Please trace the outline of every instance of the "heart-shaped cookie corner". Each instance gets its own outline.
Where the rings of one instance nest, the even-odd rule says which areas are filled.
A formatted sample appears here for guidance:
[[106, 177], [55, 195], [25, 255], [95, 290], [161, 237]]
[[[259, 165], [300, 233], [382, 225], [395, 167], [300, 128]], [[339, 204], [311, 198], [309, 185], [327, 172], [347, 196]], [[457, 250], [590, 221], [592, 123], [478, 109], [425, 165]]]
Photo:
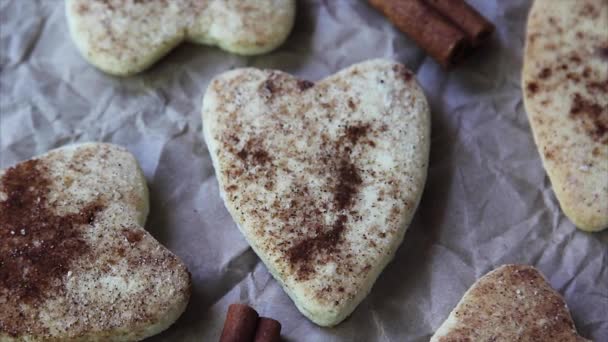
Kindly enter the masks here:
[[120, 76], [131, 75], [142, 71], [154, 63], [183, 41], [216, 46], [233, 53], [244, 55], [254, 55], [269, 52], [283, 43], [291, 31], [294, 23], [296, 7], [295, 0], [148, 0], [144, 1], [130, 0], [66, 0], [66, 14], [72, 38], [83, 56], [92, 64], [107, 73]]
[[466, 292], [461, 300], [431, 339], [431, 342], [472, 341], [559, 341], [584, 342], [588, 340], [578, 335], [568, 308], [563, 298], [551, 286], [540, 272], [533, 267], [524, 265], [503, 265], [482, 277]]
[[430, 115], [426, 100], [412, 73], [400, 64], [384, 60], [371, 60], [350, 67], [317, 83], [300, 80], [280, 71], [246, 68], [231, 71], [217, 77], [211, 82], [203, 101], [203, 118], [204, 134], [215, 168], [221, 195], [229, 211], [251, 246], [293, 300], [302, 313], [321, 326], [333, 326], [345, 319], [368, 293], [379, 274], [391, 259], [401, 242], [421, 197], [426, 177], [430, 139]]
[[0, 171], [0, 340], [5, 341], [56, 341], [136, 341], [164, 330], [176, 320], [185, 309], [190, 295], [190, 276], [183, 262], [156, 241], [143, 227], [148, 211], [148, 193], [145, 179], [134, 157], [123, 148], [109, 144], [90, 143], [60, 148]]

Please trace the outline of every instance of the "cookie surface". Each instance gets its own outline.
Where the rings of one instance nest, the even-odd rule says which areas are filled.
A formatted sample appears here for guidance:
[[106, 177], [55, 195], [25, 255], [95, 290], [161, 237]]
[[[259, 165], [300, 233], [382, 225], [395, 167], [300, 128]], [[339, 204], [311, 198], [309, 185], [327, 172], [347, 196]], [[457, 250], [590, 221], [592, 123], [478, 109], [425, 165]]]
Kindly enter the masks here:
[[568, 218], [579, 228], [588, 231], [598, 231], [608, 227], [608, 29], [608, 2], [604, 0], [535, 0], [529, 16], [522, 82], [526, 110], [542, 160], [562, 209]]
[[64, 147], [0, 171], [0, 317], [0, 341], [136, 341], [164, 330], [178, 318], [185, 309], [190, 293], [190, 277], [183, 263], [142, 228], [148, 212], [148, 194], [145, 180], [134, 157], [123, 148], [107, 144], [84, 144]]
[[118, 75], [130, 75], [144, 70], [179, 44], [184, 41], [217, 46], [227, 51], [244, 55], [253, 55], [268, 52], [279, 46], [288, 36], [293, 26], [295, 15], [295, 0], [148, 0], [144, 1], [130, 0], [66, 0], [66, 12], [72, 38], [83, 55], [89, 62], [107, 73]]
[[530, 266], [520, 265], [504, 265], [480, 278], [466, 293], [453, 311], [431, 339], [431, 342], [480, 341], [508, 342], [512, 341], [531, 342], [535, 341], [568, 342], [582, 342], [589, 341], [577, 334], [571, 315], [561, 295], [554, 290], [539, 271]]
[[402, 65], [384, 60], [373, 60], [352, 66], [315, 84], [298, 79], [277, 70], [238, 69], [219, 76], [210, 84], [203, 101], [204, 136], [212, 158], [222, 197], [229, 211], [251, 246], [293, 300], [303, 314], [319, 325], [332, 326], [346, 318], [368, 293], [379, 274], [391, 259], [402, 240], [420, 199], [426, 178], [430, 135], [430, 115], [426, 100], [412, 73]]

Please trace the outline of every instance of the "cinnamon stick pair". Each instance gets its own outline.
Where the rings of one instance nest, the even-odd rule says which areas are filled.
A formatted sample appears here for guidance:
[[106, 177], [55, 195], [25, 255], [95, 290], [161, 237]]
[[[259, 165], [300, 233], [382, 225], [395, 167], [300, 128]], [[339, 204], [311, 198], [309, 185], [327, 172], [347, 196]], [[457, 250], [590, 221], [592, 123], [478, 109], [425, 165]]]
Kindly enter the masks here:
[[368, 0], [371, 5], [383, 13], [398, 28], [409, 36], [432, 57], [444, 67], [448, 68], [457, 64], [472, 50], [488, 39], [494, 30], [494, 26], [463, 0]]
[[264, 317], [259, 317], [258, 313], [252, 308], [243, 304], [232, 304], [229, 307], [222, 334], [220, 338], [220, 342], [280, 342], [280, 338], [281, 324], [277, 321], [273, 319]]

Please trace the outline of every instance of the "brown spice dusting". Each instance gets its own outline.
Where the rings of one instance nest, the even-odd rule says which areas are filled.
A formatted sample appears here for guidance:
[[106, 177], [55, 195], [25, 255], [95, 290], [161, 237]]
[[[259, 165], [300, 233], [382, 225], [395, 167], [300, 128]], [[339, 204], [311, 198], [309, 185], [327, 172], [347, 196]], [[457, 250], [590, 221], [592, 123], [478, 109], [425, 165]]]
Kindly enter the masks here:
[[571, 72], [566, 75], [567, 79], [577, 83], [581, 81], [581, 78], [579, 74], [577, 73]]
[[274, 94], [277, 90], [277, 88], [272, 79], [270, 78], [264, 82], [264, 87], [270, 94]]
[[575, 54], [576, 55], [574, 55], [570, 57], [570, 61], [576, 63], [581, 63], [582, 61], [581, 57]]
[[608, 79], [602, 82], [589, 82], [587, 85], [588, 90], [591, 91], [596, 90], [602, 92], [606, 92], [604, 93], [608, 94]]
[[[334, 143], [334, 157], [319, 159], [324, 163], [329, 163], [328, 167], [331, 171], [336, 182], [333, 188], [333, 205], [335, 209], [341, 211], [349, 208], [363, 181], [356, 166], [351, 162], [351, 155], [355, 144], [369, 131], [370, 124], [346, 126], [344, 134]], [[313, 237], [300, 241], [287, 250], [288, 261], [297, 268], [297, 276], [299, 280], [306, 279], [315, 272], [312, 261], [320, 254], [332, 254], [338, 251], [339, 246], [348, 217], [342, 213], [335, 220], [331, 228], [319, 226], [316, 229], [317, 234]]]
[[598, 50], [598, 55], [602, 58], [606, 60], [608, 60], [608, 45], [604, 45], [606, 46], [599, 47]]
[[585, 98], [579, 93], [575, 93], [574, 96], [570, 111], [570, 116], [580, 119], [586, 132], [587, 132], [592, 139], [599, 142], [602, 141], [606, 142], [608, 139], [603, 139], [608, 133], [608, 107], [602, 107], [597, 103]]
[[125, 237], [128, 242], [132, 244], [139, 242], [143, 239], [144, 234], [141, 230], [137, 229], [126, 229], [126, 228], [122, 230], [122, 233]]
[[350, 126], [346, 128], [346, 138], [348, 138], [353, 145], [357, 143], [360, 138], [365, 135], [366, 135], [371, 125], [367, 124], [365, 125]]
[[254, 166], [267, 164], [271, 163], [272, 160], [270, 156], [266, 151], [261, 148], [258, 142], [253, 140], [249, 140], [242, 149], [235, 154], [247, 165], [254, 165]]
[[539, 88], [538, 84], [534, 82], [529, 82], [526, 87], [529, 94], [534, 95], [538, 92]]
[[408, 82], [413, 79], [413, 75], [411, 71], [410, 71], [404, 66], [400, 64], [395, 64], [392, 69], [399, 76], [403, 78], [406, 82]]
[[310, 81], [306, 80], [298, 80], [297, 83], [297, 85], [300, 90], [300, 91], [304, 91], [314, 86], [314, 83]]
[[357, 107], [355, 103], [354, 103], [352, 99], [349, 99], [348, 102], [348, 106], [351, 110], [355, 111]]
[[582, 74], [584, 78], [589, 78], [591, 75], [591, 69], [589, 67], [585, 67]]
[[87, 13], [90, 9], [88, 5], [88, 4], [81, 3], [76, 6], [78, 6], [76, 10], [79, 15], [83, 15]]
[[315, 270], [310, 262], [319, 251], [323, 251], [327, 253], [331, 253], [335, 252], [338, 244], [339, 244], [347, 219], [346, 215], [340, 215], [334, 223], [331, 230], [321, 233], [314, 237], [302, 241], [288, 250], [288, 256], [290, 263], [299, 265], [298, 274], [298, 279], [305, 279], [312, 274]]
[[546, 67], [542, 69], [539, 75], [539, 78], [542, 79], [546, 79], [550, 77], [552, 73], [551, 69]]
[[255, 164], [264, 164], [270, 162], [270, 157], [266, 151], [257, 149], [259, 150], [255, 150], [252, 154], [252, 158]]
[[350, 206], [354, 195], [357, 193], [357, 188], [362, 182], [362, 180], [355, 165], [348, 161], [343, 159], [340, 163], [338, 170], [338, 183], [335, 189], [334, 196], [335, 205], [338, 210], [343, 210]]
[[88, 204], [77, 213], [58, 216], [48, 206], [47, 199], [50, 183], [45, 166], [37, 160], [30, 160], [8, 169], [2, 178], [3, 190], [8, 198], [0, 203], [0, 292], [10, 293], [13, 300], [31, 303], [51, 297], [63, 290], [61, 278], [66, 275], [72, 262], [89, 251], [89, 247], [83, 238], [79, 226], [94, 223], [97, 214], [104, 206], [96, 202]]

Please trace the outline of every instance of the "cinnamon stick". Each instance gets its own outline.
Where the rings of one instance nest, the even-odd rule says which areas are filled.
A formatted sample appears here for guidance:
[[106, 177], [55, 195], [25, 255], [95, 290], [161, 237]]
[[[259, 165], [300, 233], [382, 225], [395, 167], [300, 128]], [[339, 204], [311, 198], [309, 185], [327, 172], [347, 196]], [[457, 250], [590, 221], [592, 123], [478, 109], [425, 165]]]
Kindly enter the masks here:
[[253, 342], [280, 342], [280, 338], [281, 324], [277, 321], [271, 318], [261, 317], [258, 321], [257, 331]]
[[494, 25], [481, 15], [476, 9], [469, 5], [463, 0], [426, 0], [429, 5], [442, 15], [448, 18], [462, 30], [466, 33], [470, 40], [473, 47], [477, 47], [490, 37], [494, 30]]
[[370, 4], [384, 14], [396, 27], [409, 36], [432, 57], [444, 67], [448, 68], [458, 63], [466, 54], [471, 46], [470, 42], [466, 34], [444, 17], [426, 2], [422, 0], [368, 0]]
[[258, 322], [258, 314], [255, 310], [248, 306], [243, 304], [233, 304], [229, 306], [224, 326], [220, 340], [220, 342], [244, 342], [253, 341], [255, 335]]

